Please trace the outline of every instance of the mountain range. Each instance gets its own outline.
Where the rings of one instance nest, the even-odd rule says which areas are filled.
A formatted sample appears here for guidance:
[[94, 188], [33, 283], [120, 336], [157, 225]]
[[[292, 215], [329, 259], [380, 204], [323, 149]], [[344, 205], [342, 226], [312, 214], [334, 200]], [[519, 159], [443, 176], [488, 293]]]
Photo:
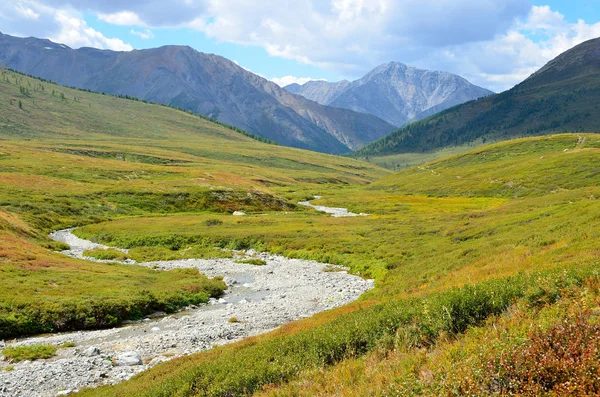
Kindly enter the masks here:
[[284, 87], [290, 92], [301, 95], [320, 104], [374, 115], [398, 127], [405, 125], [409, 122], [419, 120], [438, 112], [459, 104], [493, 94], [493, 92], [474, 85], [463, 78], [451, 73], [418, 69], [398, 62], [391, 62], [379, 66], [360, 79], [352, 82], [345, 80], [335, 83], [324, 81], [310, 81], [302, 85], [295, 84]]
[[410, 121], [421, 118], [453, 105], [492, 93], [471, 84], [461, 77], [447, 73], [425, 71], [394, 62], [380, 66], [355, 82], [342, 81], [338, 83], [310, 82], [302, 86], [289, 86], [284, 89], [220, 56], [202, 53], [186, 46], [166, 46], [158, 48], [120, 52], [88, 48], [72, 49], [65, 45], [38, 38], [18, 38], [0, 33], [0, 65], [28, 74], [69, 86], [117, 95], [124, 95], [180, 108], [213, 118], [284, 145], [335, 154], [339, 154], [359, 149], [381, 138]]
[[199, 52], [187, 46], [171, 46], [126, 52], [119, 52], [89, 48], [72, 49], [67, 46], [36, 38], [20, 38], [0, 34], [0, 62], [12, 69], [69, 86], [117, 95], [127, 95], [145, 100], [177, 107], [210, 117], [272, 140], [284, 145], [337, 154], [356, 149], [391, 132], [394, 126], [374, 116], [349, 110], [324, 106], [301, 96], [292, 94], [270, 81], [248, 71], [223, 57]]
[[596, 132], [600, 127], [600, 39], [592, 39], [565, 52], [554, 59], [524, 81], [508, 91], [459, 105], [434, 115], [424, 120], [410, 124], [352, 154], [358, 157], [383, 156], [402, 153], [434, 151], [441, 148], [474, 143], [481, 143], [504, 140], [514, 138], [564, 132]]

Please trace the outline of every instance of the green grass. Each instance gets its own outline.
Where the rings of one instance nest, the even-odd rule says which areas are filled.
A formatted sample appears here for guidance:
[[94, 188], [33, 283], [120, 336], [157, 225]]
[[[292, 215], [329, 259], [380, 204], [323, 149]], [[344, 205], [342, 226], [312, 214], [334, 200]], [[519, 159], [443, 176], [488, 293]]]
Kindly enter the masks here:
[[[102, 389], [102, 393], [153, 395], [195, 395], [250, 394], [263, 388], [286, 383], [303, 376], [298, 382], [304, 385], [304, 371], [343, 368], [348, 360], [372, 360], [376, 351], [396, 345], [409, 350], [435, 347], [450, 336], [457, 338], [472, 326], [485, 326], [487, 318], [499, 315], [512, 304], [525, 304], [532, 310], [553, 306], [564, 288], [585, 289], [585, 280], [594, 277], [598, 262], [597, 246], [600, 236], [595, 225], [600, 216], [596, 198], [600, 196], [595, 177], [598, 167], [598, 157], [586, 157], [588, 152], [594, 152], [599, 136], [587, 134], [585, 145], [577, 145], [578, 136], [563, 135], [498, 144], [480, 149], [425, 166], [439, 173], [460, 170], [470, 178], [427, 179], [432, 172], [410, 169], [363, 187], [307, 191], [307, 195], [322, 194], [324, 198], [314, 203], [332, 206], [347, 206], [352, 211], [370, 213], [368, 217], [334, 218], [312, 211], [251, 215], [242, 219], [219, 217], [222, 223], [206, 229], [203, 216], [189, 215], [127, 219], [87, 226], [76, 231], [81, 236], [124, 247], [160, 244], [163, 239], [180, 239], [191, 242], [202, 240], [221, 246], [251, 247], [298, 258], [314, 259], [350, 267], [353, 272], [377, 278], [376, 288], [353, 305], [303, 322], [257, 340], [175, 362], [149, 373], [156, 381], [152, 384], [144, 376], [113, 389]], [[507, 172], [519, 182], [518, 192], [490, 187], [489, 178], [497, 179]], [[249, 365], [232, 374], [233, 355]], [[482, 299], [467, 303], [461, 300], [472, 294]], [[487, 307], [490, 302], [499, 302], [500, 308]], [[294, 351], [295, 342], [304, 347]]]
[[27, 360], [47, 359], [56, 355], [57, 347], [52, 345], [47, 345], [33, 344], [35, 345], [19, 346], [9, 346], [2, 350], [2, 354], [7, 361], [14, 363]]
[[[37, 333], [116, 326], [125, 319], [136, 319], [155, 311], [172, 312], [191, 303], [200, 303], [220, 294], [225, 287], [221, 281], [208, 279], [198, 274], [167, 272], [115, 264], [89, 263], [64, 257], [51, 251], [66, 249], [65, 245], [48, 240], [47, 234], [53, 230], [124, 218], [173, 214], [206, 215], [207, 224], [197, 225], [209, 229], [216, 227], [211, 220], [219, 216], [226, 218], [236, 209], [251, 213], [267, 211], [293, 211], [297, 191], [329, 183], [344, 185], [365, 184], [388, 172], [368, 163], [262, 143], [226, 126], [171, 108], [66, 88], [4, 70], [0, 74], [0, 236], [0, 338]], [[139, 262], [167, 259], [230, 257], [229, 253], [201, 240], [191, 242], [166, 238], [158, 244], [135, 247], [126, 256]], [[125, 256], [112, 250], [87, 252], [93, 256], [108, 260], [123, 260]]]
[[289, 334], [280, 334], [276, 337], [251, 340], [232, 347], [218, 348], [198, 356], [160, 365], [151, 371], [143, 373], [130, 382], [106, 388], [85, 391], [82, 395], [127, 395], [150, 396], [191, 395], [215, 396], [230, 395], [250, 395], [265, 385], [282, 383], [295, 378], [298, 372], [327, 367], [354, 357], [359, 357], [376, 349], [391, 349], [395, 346], [407, 348], [424, 348], [434, 345], [440, 336], [459, 335], [474, 326], [483, 325], [489, 316], [502, 314], [509, 306], [522, 302], [532, 308], [539, 308], [556, 301], [562, 292], [570, 288], [584, 285], [590, 277], [598, 277], [593, 265], [581, 269], [572, 269], [568, 272], [553, 272], [489, 281], [432, 295], [424, 299], [402, 300], [360, 309], [352, 313], [341, 315], [326, 324], [318, 325]]
[[597, 160], [600, 149], [600, 137], [595, 134], [571, 134], [542, 138], [530, 138], [487, 146], [443, 160], [412, 168], [401, 173], [383, 178], [372, 185], [372, 189], [388, 189], [400, 194], [422, 194], [435, 196], [518, 197], [537, 195], [538, 196], [567, 189], [571, 190], [585, 186], [597, 186], [600, 182], [600, 172], [597, 165]]
[[236, 263], [247, 264], [258, 266], [263, 266], [267, 264], [265, 260], [260, 259], [256, 258], [252, 258], [254, 259], [248, 259], [236, 260]]
[[[254, 392], [276, 395], [315, 395], [312, 382], [326, 392], [341, 386], [340, 395], [367, 395], [370, 387], [383, 395], [400, 390], [431, 395], [450, 394], [464, 386], [463, 378], [484, 392], [486, 385], [473, 377], [487, 368], [476, 356], [494, 363], [503, 348], [514, 348], [510, 338], [497, 337], [497, 350], [476, 349], [484, 334], [504, 325], [507, 334], [524, 337], [520, 319], [543, 330], [527, 338], [541, 342], [553, 319], [566, 318], [582, 301], [593, 314], [597, 305], [597, 279], [600, 206], [599, 135], [569, 134], [527, 139], [486, 146], [393, 174], [370, 163], [260, 143], [225, 127], [173, 109], [62, 88], [7, 72], [0, 85], [0, 156], [0, 328], [6, 337], [42, 332], [112, 326], [156, 310], [169, 311], [219, 295], [225, 286], [220, 279], [210, 280], [192, 270], [162, 271], [134, 266], [83, 262], [53, 252], [65, 247], [46, 238], [49, 230], [77, 226], [76, 235], [107, 245], [130, 249], [126, 257], [139, 261], [208, 257], [232, 257], [227, 250], [252, 249], [349, 267], [351, 272], [376, 279], [376, 288], [353, 304], [281, 327], [270, 334], [165, 363], [120, 385], [87, 391], [83, 395], [248, 395]], [[294, 204], [316, 194], [324, 197], [313, 202], [370, 214], [366, 217], [336, 218]], [[530, 372], [512, 371], [510, 379], [522, 379]], [[110, 250], [91, 253], [98, 256], [123, 255]], [[231, 216], [237, 209], [248, 213], [243, 217]], [[23, 96], [20, 86], [29, 86], [29, 96]], [[532, 350], [514, 350], [516, 357]], [[462, 350], [453, 348], [464, 341]]]
[[121, 251], [114, 249], [94, 249], [92, 250], [87, 250], [83, 252], [83, 256], [89, 257], [100, 260], [112, 260], [123, 261], [129, 257]]
[[425, 152], [412, 152], [384, 155], [367, 155], [363, 156], [353, 155], [353, 157], [361, 159], [390, 170], [398, 171], [438, 160], [470, 150], [478, 146], [482, 146], [483, 144], [480, 140], [464, 145], [447, 147], [437, 150]]

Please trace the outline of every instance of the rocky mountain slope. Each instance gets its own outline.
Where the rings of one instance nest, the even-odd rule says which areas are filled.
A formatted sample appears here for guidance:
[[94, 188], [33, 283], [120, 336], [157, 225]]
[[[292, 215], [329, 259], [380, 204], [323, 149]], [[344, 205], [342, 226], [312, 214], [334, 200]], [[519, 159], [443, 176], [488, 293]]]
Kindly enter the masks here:
[[499, 141], [517, 137], [542, 135], [563, 132], [594, 132], [600, 130], [600, 114], [599, 110], [600, 94], [600, 39], [593, 39], [568, 50], [550, 62], [523, 82], [508, 91], [454, 107], [424, 120], [406, 126], [356, 152], [354, 156], [361, 157], [379, 156], [403, 153], [433, 151], [441, 148], [479, 142]]
[[144, 100], [175, 106], [214, 118], [285, 145], [337, 154], [360, 148], [366, 144], [382, 137], [393, 130], [393, 126], [374, 116], [337, 108], [327, 107], [288, 92], [273, 83], [242, 68], [223, 57], [198, 52], [188, 46], [172, 46], [127, 52], [118, 52], [88, 48], [74, 50], [64, 45], [34, 38], [19, 38], [0, 34], [0, 61], [12, 69], [70, 86], [113, 94], [133, 96]]
[[475, 99], [493, 94], [493, 92], [474, 85], [461, 77], [450, 73], [424, 70], [412, 67], [396, 62], [391, 62], [376, 68], [360, 79], [353, 82], [343, 81], [335, 83], [331, 83], [324, 81], [310, 81], [301, 86], [297, 85], [286, 86], [287, 90], [325, 105], [371, 114], [399, 127], [411, 121], [418, 120], [453, 106]]

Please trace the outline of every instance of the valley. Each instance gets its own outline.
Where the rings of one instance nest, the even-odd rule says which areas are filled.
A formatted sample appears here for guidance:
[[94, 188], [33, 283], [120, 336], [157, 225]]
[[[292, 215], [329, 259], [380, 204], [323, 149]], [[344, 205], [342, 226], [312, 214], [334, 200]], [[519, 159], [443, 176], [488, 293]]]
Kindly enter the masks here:
[[[600, 294], [600, 229], [600, 135], [595, 131], [549, 131], [530, 137], [503, 136], [498, 142], [457, 140], [457, 146], [432, 145], [420, 156], [421, 145], [404, 152], [393, 145], [436, 139], [435, 135], [409, 134], [396, 141], [396, 133], [346, 157], [282, 146], [234, 127], [167, 106], [69, 88], [4, 69], [0, 73], [0, 329], [3, 357], [0, 361], [0, 396], [74, 394], [78, 396], [255, 396], [520, 395], [564, 395], [581, 389], [588, 395], [600, 390], [597, 374]], [[400, 131], [413, 131], [448, 115], [521, 92], [518, 85], [515, 91], [452, 108]], [[30, 347], [38, 356], [22, 360]]]
[[[323, 272], [329, 265], [307, 260], [289, 260], [284, 257], [250, 251], [236, 251], [231, 259], [201, 260], [190, 259], [141, 263], [138, 265], [160, 271], [179, 269], [196, 269], [210, 277], [222, 277], [228, 289], [219, 299], [211, 298], [207, 306], [192, 306], [171, 316], [159, 313], [127, 326], [98, 331], [85, 331], [22, 339], [11, 346], [73, 344], [70, 348], [62, 349], [58, 357], [41, 366], [36, 363], [19, 363], [1, 379], [12, 393], [36, 396], [53, 396], [60, 391], [77, 390], [83, 387], [118, 383], [161, 362], [205, 350], [269, 331], [282, 324], [350, 303], [373, 286], [372, 281], [349, 275], [341, 268]], [[90, 261], [81, 254], [96, 244], [80, 239], [67, 230], [53, 233], [52, 239], [69, 243], [70, 250], [64, 252]], [[126, 357], [135, 357], [134, 365], [123, 365], [121, 361]], [[259, 265], [248, 263], [253, 261], [264, 261]]]

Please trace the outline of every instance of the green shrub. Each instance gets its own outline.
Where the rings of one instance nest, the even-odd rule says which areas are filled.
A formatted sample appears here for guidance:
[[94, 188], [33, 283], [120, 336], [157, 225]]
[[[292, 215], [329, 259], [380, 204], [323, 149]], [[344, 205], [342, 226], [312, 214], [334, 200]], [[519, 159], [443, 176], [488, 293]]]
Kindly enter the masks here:
[[247, 264], [259, 266], [263, 266], [267, 264], [267, 263], [265, 260], [257, 258], [253, 258], [251, 259], [247, 259], [237, 260], [234, 262], [242, 264]]
[[[566, 270], [534, 274], [528, 276], [520, 275], [498, 280], [493, 280], [434, 294], [424, 298], [393, 301], [342, 315], [325, 324], [302, 330], [294, 334], [267, 339], [238, 348], [220, 348], [217, 357], [211, 360], [202, 360], [202, 354], [194, 366], [171, 367], [169, 377], [152, 387], [161, 388], [140, 392], [146, 388], [140, 384], [126, 385], [145, 395], [201, 395], [205, 396], [248, 395], [268, 384], [278, 384], [292, 380], [303, 372], [336, 364], [345, 359], [361, 356], [383, 346], [403, 348], [417, 348], [431, 346], [442, 335], [455, 335], [463, 332], [470, 327], [482, 325], [490, 316], [500, 314], [518, 301], [531, 302], [535, 308], [537, 300], [530, 300], [531, 294], [541, 297], [538, 291], [530, 289], [532, 285], [543, 285], [548, 294], [583, 285], [586, 279], [595, 274], [593, 267], [584, 269]], [[110, 394], [107, 389], [99, 389], [96, 395]], [[117, 386], [115, 395], [121, 395]]]
[[114, 260], [123, 261], [129, 258], [127, 255], [121, 251], [114, 249], [110, 248], [108, 249], [99, 249], [87, 250], [83, 252], [83, 256], [90, 257], [100, 260]]
[[56, 354], [57, 348], [51, 345], [45, 345], [35, 344], [37, 345], [19, 346], [10, 346], [2, 350], [2, 355], [10, 362], [18, 362], [26, 360], [46, 359], [52, 357]]

